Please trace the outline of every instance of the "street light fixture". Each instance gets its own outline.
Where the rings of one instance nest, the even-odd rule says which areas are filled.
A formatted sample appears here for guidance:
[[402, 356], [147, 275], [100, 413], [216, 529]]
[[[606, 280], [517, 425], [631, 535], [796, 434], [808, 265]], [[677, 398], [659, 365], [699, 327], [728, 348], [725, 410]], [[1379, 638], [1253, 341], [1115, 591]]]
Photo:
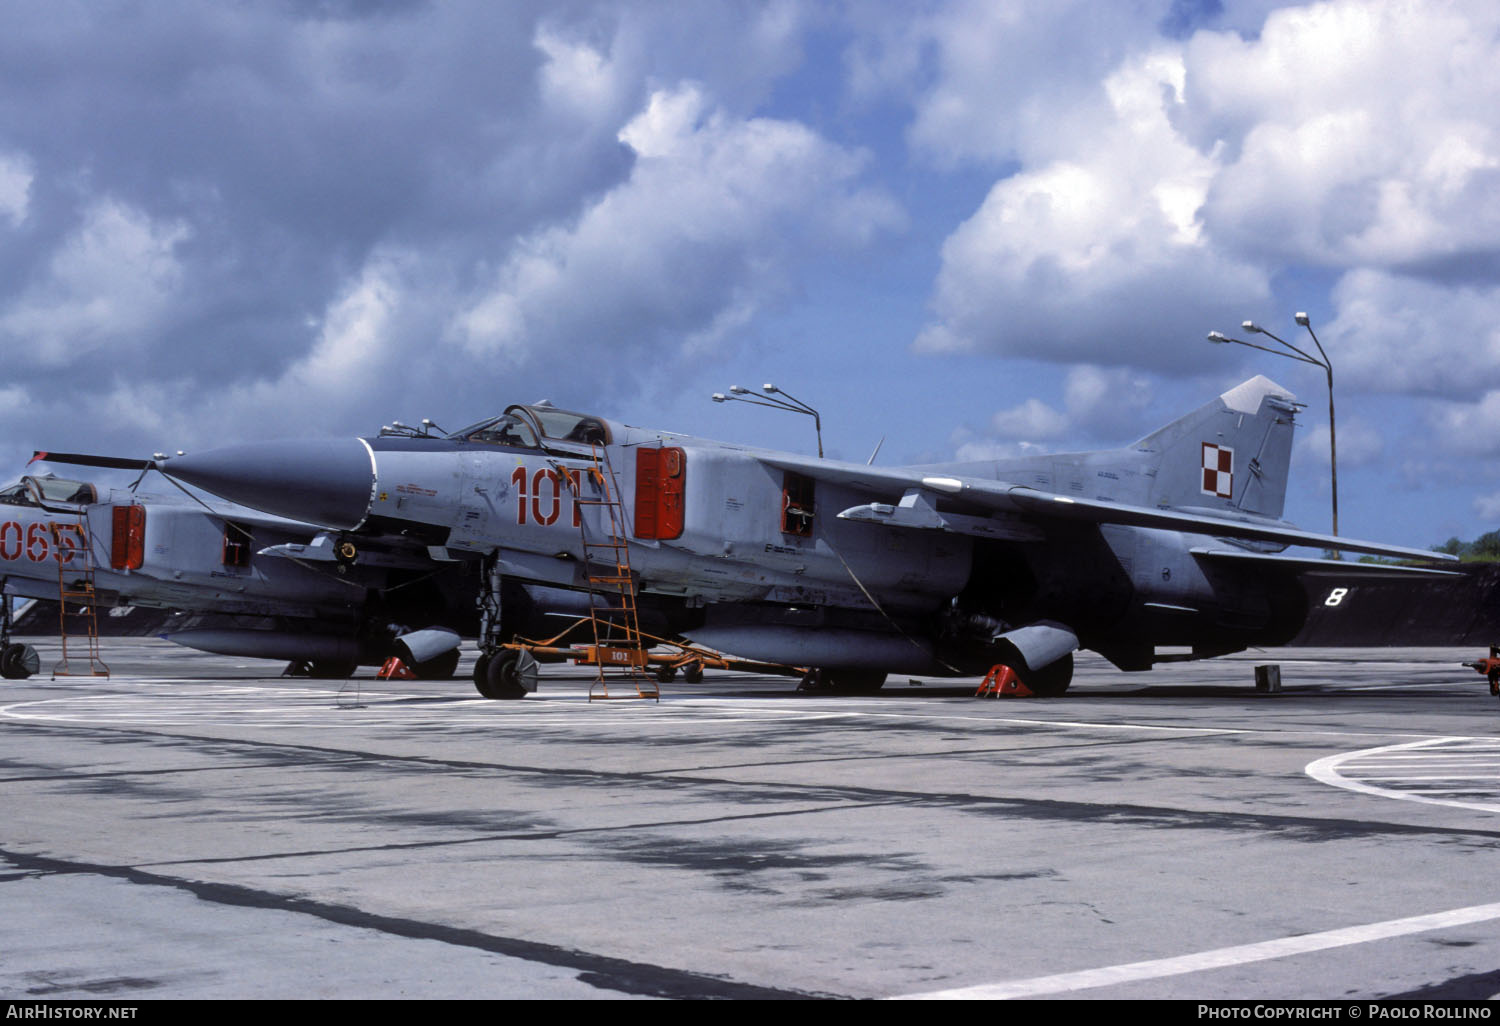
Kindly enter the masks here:
[[1330, 455], [1332, 502], [1332, 535], [1338, 536], [1338, 512], [1336, 438], [1333, 371], [1331, 362], [1313, 330], [1307, 312], [1296, 312], [1294, 321], [1306, 329], [1311, 337], [1318, 353], [1316, 357], [1281, 338], [1252, 321], [1243, 321], [1242, 328], [1246, 333], [1262, 334], [1277, 342], [1283, 349], [1278, 349], [1226, 336], [1217, 331], [1208, 332], [1207, 341], [1217, 344], [1236, 344], [1319, 367], [1325, 371], [1329, 397]]
[[747, 397], [757, 394], [737, 385], [730, 386], [729, 394], [713, 393], [710, 398], [715, 402], [738, 401], [811, 416], [814, 420], [819, 458], [823, 458], [824, 453], [821, 437], [821, 420], [818, 411], [802, 401], [797, 399], [771, 383], [766, 383], [761, 387], [764, 394], [751, 399]]

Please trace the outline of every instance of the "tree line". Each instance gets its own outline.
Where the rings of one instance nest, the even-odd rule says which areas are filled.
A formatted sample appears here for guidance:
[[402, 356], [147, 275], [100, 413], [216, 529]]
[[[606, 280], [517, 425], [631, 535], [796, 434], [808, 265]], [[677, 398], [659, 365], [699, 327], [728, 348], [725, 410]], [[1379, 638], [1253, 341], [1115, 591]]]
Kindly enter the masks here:
[[1441, 544], [1432, 547], [1437, 551], [1456, 556], [1465, 561], [1500, 561], [1500, 530], [1488, 532], [1471, 541], [1463, 541], [1454, 536]]

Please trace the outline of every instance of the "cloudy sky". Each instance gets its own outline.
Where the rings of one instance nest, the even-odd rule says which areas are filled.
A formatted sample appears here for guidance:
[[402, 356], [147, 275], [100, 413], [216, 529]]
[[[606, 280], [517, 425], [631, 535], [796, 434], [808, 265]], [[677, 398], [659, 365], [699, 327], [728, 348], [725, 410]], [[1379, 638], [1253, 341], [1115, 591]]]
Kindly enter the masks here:
[[1472, 2], [1346, 0], [1300, 5], [1260, 0], [979, 0], [947, 3], [295, 0], [236, 3], [6, 0], [0, 10], [0, 460], [19, 474], [33, 447], [138, 454], [297, 434], [370, 434], [392, 418], [457, 427], [514, 403], [542, 399], [653, 426], [810, 452], [809, 420], [707, 398], [711, 392], [772, 381], [822, 409], [829, 455], [887, 464], [1125, 444], [1257, 372], [1281, 381], [1306, 402], [1287, 515], [1309, 529], [1328, 528], [1327, 392], [1321, 370], [1203, 340], [1250, 318], [1301, 344], [1293, 313], [1307, 311], [1336, 368], [1342, 532], [1423, 546], [1500, 527], [1500, 5]]

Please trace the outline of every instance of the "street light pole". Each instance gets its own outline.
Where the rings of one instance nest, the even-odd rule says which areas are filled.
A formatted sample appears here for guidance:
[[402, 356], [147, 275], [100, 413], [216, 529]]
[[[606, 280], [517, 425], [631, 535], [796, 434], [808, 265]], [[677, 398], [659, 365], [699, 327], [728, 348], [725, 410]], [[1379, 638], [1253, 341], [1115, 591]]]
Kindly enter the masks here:
[[1330, 444], [1332, 503], [1332, 534], [1338, 536], [1338, 500], [1336, 454], [1336, 433], [1334, 411], [1334, 392], [1333, 369], [1327, 355], [1312, 328], [1308, 314], [1304, 312], [1298, 312], [1295, 316], [1296, 323], [1304, 327], [1312, 338], [1322, 359], [1322, 365], [1326, 373], [1329, 401]]
[[1250, 333], [1264, 334], [1284, 348], [1277, 349], [1226, 336], [1217, 331], [1210, 331], [1206, 340], [1216, 344], [1235, 344], [1319, 367], [1325, 371], [1329, 397], [1330, 449], [1332, 524], [1332, 535], [1338, 536], [1338, 501], [1333, 369], [1329, 358], [1311, 327], [1308, 313], [1298, 312], [1295, 316], [1296, 323], [1306, 328], [1312, 338], [1319, 355], [1316, 357], [1281, 338], [1252, 321], [1243, 322], [1242, 329]]
[[738, 401], [811, 416], [814, 421], [819, 459], [824, 457], [821, 435], [821, 418], [817, 410], [797, 399], [771, 383], [766, 383], [761, 387], [765, 395], [755, 398], [747, 398], [754, 393], [737, 385], [732, 385], [729, 390], [730, 394], [714, 393], [710, 396], [713, 402], [720, 403], [731, 401]]

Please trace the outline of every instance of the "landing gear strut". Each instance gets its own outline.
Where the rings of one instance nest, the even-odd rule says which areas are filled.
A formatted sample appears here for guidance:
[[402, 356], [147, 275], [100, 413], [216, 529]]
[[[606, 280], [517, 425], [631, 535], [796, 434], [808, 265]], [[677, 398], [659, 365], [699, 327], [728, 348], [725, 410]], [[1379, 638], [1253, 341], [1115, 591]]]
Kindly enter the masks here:
[[497, 552], [485, 558], [483, 571], [484, 581], [477, 600], [480, 616], [480, 654], [473, 668], [473, 679], [476, 689], [482, 697], [498, 700], [513, 700], [523, 698], [530, 691], [536, 691], [539, 674], [537, 659], [529, 653], [505, 646], [505, 636], [502, 630], [501, 576]]
[[[11, 641], [12, 613], [12, 596], [3, 594], [0, 598], [0, 675], [7, 679], [26, 679], [40, 670], [40, 656], [32, 646]], [[3, 581], [0, 581], [0, 590], [3, 590]]]

